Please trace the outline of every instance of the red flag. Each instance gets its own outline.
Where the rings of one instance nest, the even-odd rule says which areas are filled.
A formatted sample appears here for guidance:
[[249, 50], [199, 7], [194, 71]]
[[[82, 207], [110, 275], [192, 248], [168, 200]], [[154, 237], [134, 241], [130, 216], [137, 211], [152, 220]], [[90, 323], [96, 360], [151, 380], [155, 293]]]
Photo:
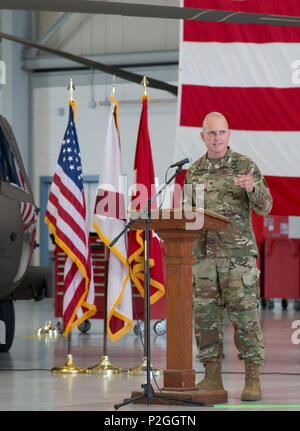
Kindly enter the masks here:
[[[134, 165], [136, 189], [135, 194], [132, 198], [131, 207], [133, 209], [139, 210], [143, 208], [147, 202], [148, 197], [155, 196], [155, 180], [150, 140], [148, 126], [148, 96], [142, 97], [142, 110], [139, 127]], [[150, 304], [154, 303], [163, 296], [165, 292], [161, 250], [160, 245], [160, 240], [151, 229], [149, 239], [150, 294]], [[142, 296], [144, 296], [144, 232], [140, 230], [131, 230], [129, 233], [128, 253], [132, 271], [132, 278]], [[156, 203], [152, 202], [152, 208], [156, 208]]]

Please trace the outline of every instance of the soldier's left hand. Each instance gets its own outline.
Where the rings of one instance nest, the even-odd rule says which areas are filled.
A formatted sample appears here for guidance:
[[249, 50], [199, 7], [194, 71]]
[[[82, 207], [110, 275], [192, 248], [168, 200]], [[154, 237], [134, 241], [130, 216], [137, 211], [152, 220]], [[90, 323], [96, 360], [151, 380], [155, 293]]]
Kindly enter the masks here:
[[238, 174], [237, 178], [235, 180], [235, 185], [241, 187], [241, 188], [245, 188], [247, 192], [252, 192], [254, 188], [254, 180], [253, 176], [254, 174], [254, 170], [253, 167], [247, 175]]

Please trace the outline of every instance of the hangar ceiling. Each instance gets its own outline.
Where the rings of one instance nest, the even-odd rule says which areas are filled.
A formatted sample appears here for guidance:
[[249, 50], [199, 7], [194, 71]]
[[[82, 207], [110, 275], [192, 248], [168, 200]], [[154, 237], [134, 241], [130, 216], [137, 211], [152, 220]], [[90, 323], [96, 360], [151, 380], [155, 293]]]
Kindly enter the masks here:
[[[26, 46], [31, 46], [43, 52], [71, 59], [89, 68], [106, 72], [134, 82], [139, 82], [143, 76], [130, 73], [118, 68], [100, 63], [85, 57], [88, 53], [86, 49], [77, 52], [72, 49], [64, 50], [74, 38], [76, 33], [79, 41], [84, 39], [77, 34], [86, 22], [90, 23], [95, 17], [120, 17], [130, 19], [152, 19], [153, 23], [158, 21], [175, 22], [178, 27], [178, 19], [207, 21], [262, 24], [267, 25], [300, 26], [300, 17], [295, 17], [265, 14], [207, 9], [185, 8], [175, 6], [171, 0], [165, 0], [163, 5], [157, 0], [152, 0], [150, 4], [146, 4], [140, 0], [134, 3], [125, 1], [121, 2], [93, 0], [54, 0], [50, 1], [30, 0], [1, 0], [1, 9], [31, 11], [35, 14], [39, 14], [41, 21], [46, 17], [45, 13], [52, 15], [53, 20], [52, 24], [53, 30], [48, 34], [37, 31], [38, 39], [34, 42], [26, 40], [1, 32], [0, 37], [22, 43]], [[165, 89], [176, 95], [177, 89], [173, 86], [166, 88], [168, 84], [149, 79], [149, 87]], [[103, 40], [95, 37], [90, 40]], [[157, 34], [154, 28], [153, 35]], [[140, 39], [135, 36], [135, 40]], [[61, 15], [57, 15], [60, 11]]]

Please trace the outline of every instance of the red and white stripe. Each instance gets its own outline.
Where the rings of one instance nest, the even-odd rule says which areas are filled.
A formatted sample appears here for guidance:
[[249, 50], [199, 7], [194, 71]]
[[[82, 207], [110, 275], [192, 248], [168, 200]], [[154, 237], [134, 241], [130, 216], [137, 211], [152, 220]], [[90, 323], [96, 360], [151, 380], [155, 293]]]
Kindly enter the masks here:
[[89, 232], [86, 217], [86, 209], [84, 191], [81, 192], [74, 182], [67, 176], [61, 167], [58, 164], [50, 191], [46, 214], [46, 219], [52, 232], [55, 234], [57, 244], [67, 253], [67, 257], [65, 265], [64, 274], [65, 291], [63, 305], [64, 335], [70, 332], [84, 320], [95, 313], [96, 309], [94, 305], [94, 285], [89, 242]]
[[[200, 137], [201, 125], [206, 114], [212, 111], [218, 111], [225, 115], [232, 131], [230, 144], [232, 149], [248, 156], [255, 161], [266, 178], [275, 202], [271, 213], [283, 215], [300, 215], [300, 180], [299, 176], [300, 154], [300, 103], [299, 70], [300, 28], [295, 27], [189, 21], [184, 21], [181, 25], [180, 56], [179, 63], [179, 99], [178, 122], [174, 160], [178, 160], [190, 155], [195, 161], [207, 151]], [[205, 0], [183, 0], [183, 6], [225, 10], [300, 16], [300, 4], [290, 0], [279, 2], [272, 0], [261, 1]]]
[[[22, 202], [20, 203], [21, 207], [21, 214], [23, 222], [24, 231], [28, 230], [33, 223], [35, 222], [36, 218], [35, 209], [34, 205], [29, 202]], [[17, 167], [19, 179], [23, 190], [28, 193], [28, 189], [22, 173], [18, 167]]]

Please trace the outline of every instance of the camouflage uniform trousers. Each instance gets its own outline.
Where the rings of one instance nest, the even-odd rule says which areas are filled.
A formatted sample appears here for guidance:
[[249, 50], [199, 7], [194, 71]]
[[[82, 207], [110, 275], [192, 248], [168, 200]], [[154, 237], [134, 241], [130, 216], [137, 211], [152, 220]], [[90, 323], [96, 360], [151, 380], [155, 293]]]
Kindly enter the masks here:
[[222, 361], [225, 356], [223, 350], [223, 322], [224, 304], [227, 310], [229, 319], [234, 326], [234, 342], [239, 352], [238, 359], [243, 360], [249, 360], [257, 364], [263, 364], [265, 361], [264, 340], [260, 325], [257, 309], [259, 298], [259, 271], [256, 265], [256, 257], [251, 255], [246, 257], [216, 258], [199, 258], [193, 265], [193, 297], [194, 329], [200, 362], [204, 363], [208, 360], [217, 361]]

